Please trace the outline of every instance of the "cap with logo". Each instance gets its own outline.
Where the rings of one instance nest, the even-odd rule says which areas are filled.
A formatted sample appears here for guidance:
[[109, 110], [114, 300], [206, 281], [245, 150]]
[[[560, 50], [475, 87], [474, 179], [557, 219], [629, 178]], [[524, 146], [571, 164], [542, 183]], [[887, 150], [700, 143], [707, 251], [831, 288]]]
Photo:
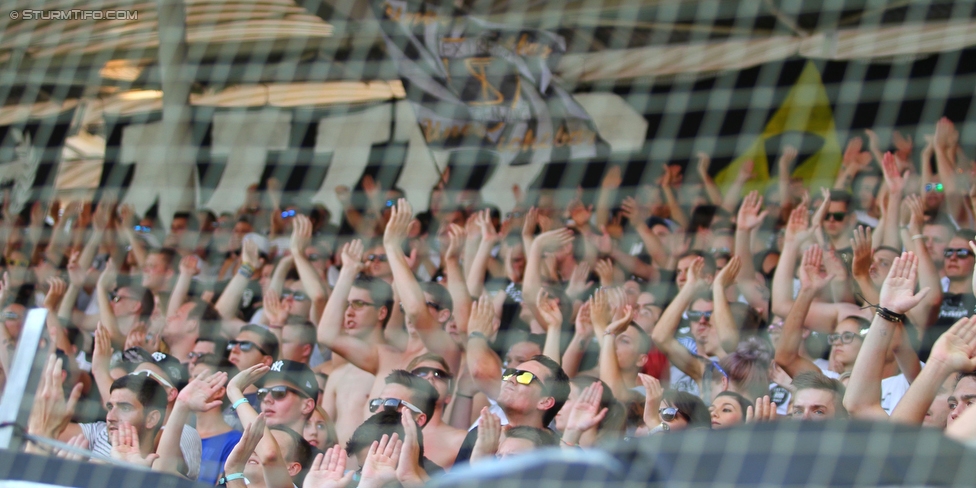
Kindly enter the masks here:
[[159, 367], [178, 390], [182, 390], [189, 382], [189, 374], [187, 368], [174, 357], [158, 351], [151, 353], [140, 348], [130, 348], [124, 352], [126, 360], [136, 363], [153, 363]]
[[306, 394], [309, 398], [318, 399], [319, 390], [317, 380], [313, 372], [307, 364], [289, 360], [278, 360], [271, 364], [270, 370], [263, 379], [264, 385], [273, 380], [283, 380], [293, 385]]

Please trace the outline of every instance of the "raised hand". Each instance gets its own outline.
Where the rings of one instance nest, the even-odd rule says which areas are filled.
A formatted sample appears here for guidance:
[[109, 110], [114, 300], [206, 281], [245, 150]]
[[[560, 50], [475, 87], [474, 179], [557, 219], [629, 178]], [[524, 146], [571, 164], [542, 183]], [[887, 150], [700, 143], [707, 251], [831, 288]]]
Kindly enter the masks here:
[[496, 454], [499, 445], [502, 429], [500, 419], [494, 414], [489, 412], [488, 408], [484, 407], [481, 412], [478, 424], [479, 424], [477, 438], [471, 456], [472, 461], [476, 459], [479, 460], [492, 457]]
[[805, 288], [814, 291], [818, 291], [824, 288], [830, 281], [834, 279], [834, 275], [821, 274], [820, 270], [823, 259], [823, 250], [818, 246], [815, 245], [808, 248], [803, 255], [799, 272], [799, 276], [801, 284], [801, 288]]
[[92, 367], [93, 371], [101, 370], [102, 371], [108, 371], [110, 367], [110, 362], [113, 351], [111, 340], [111, 335], [107, 328], [99, 322], [96, 327], [94, 338], [94, 347], [92, 355]]
[[688, 268], [686, 272], [686, 281], [683, 289], [696, 290], [707, 289], [708, 283], [704, 276], [704, 259], [701, 257], [697, 257]]
[[882, 159], [882, 166], [884, 179], [889, 189], [890, 193], [900, 195], [905, 187], [905, 181], [908, 175], [907, 170], [903, 176], [898, 173], [898, 168], [893, 155], [889, 152], [886, 152]]
[[74, 386], [69, 398], [65, 401], [62, 377], [62, 360], [57, 358], [55, 354], [51, 354], [46, 362], [28, 424], [28, 431], [32, 434], [39, 435], [50, 438], [57, 438], [69, 422], [81, 393], [83, 384], [79, 383]]
[[561, 328], [563, 321], [563, 316], [559, 306], [550, 299], [548, 294], [544, 289], [540, 288], [537, 297], [537, 307], [540, 314], [545, 322], [543, 326], [548, 331], [555, 329]]
[[494, 326], [495, 312], [493, 303], [488, 295], [482, 295], [477, 302], [473, 303], [470, 312], [468, 326], [468, 334], [476, 332], [483, 334], [487, 338], [491, 338], [495, 331]]
[[747, 407], [746, 418], [746, 422], [762, 422], [775, 421], [777, 417], [777, 405], [771, 401], [770, 396], [763, 396], [765, 397], [755, 399], [755, 407], [751, 406]]
[[310, 244], [312, 239], [312, 225], [311, 221], [307, 216], [300, 214], [296, 214], [293, 219], [292, 224], [293, 227], [290, 242], [290, 252], [295, 256], [304, 256], [305, 250]]
[[871, 229], [863, 226], [859, 226], [854, 230], [853, 237], [850, 241], [853, 252], [853, 257], [851, 265], [852, 274], [857, 277], [869, 276], [870, 272], [870, 268], [873, 262], [872, 237]]
[[566, 430], [572, 430], [583, 432], [595, 427], [604, 419], [608, 411], [607, 407], [601, 408], [600, 406], [603, 392], [603, 385], [601, 381], [596, 381], [582, 391], [572, 407], [567, 422]]
[[380, 441], [374, 441], [371, 446], [363, 463], [362, 474], [360, 485], [366, 488], [384, 486], [388, 483], [396, 480], [396, 472], [402, 446], [402, 442], [395, 432], [392, 436], [383, 435]]
[[580, 306], [575, 322], [575, 335], [581, 338], [588, 338], [592, 336], [594, 332], [590, 314], [591, 306], [591, 301], [587, 301]]
[[227, 385], [228, 392], [232, 391], [241, 394], [249, 386], [268, 373], [271, 369], [266, 365], [261, 363], [250, 367], [241, 371], [230, 380]]
[[792, 210], [791, 214], [786, 226], [784, 239], [787, 243], [802, 242], [809, 236], [809, 222], [808, 209], [806, 205], [802, 203]]
[[934, 139], [935, 147], [940, 150], [947, 152], [947, 153], [952, 151], [955, 128], [953, 123], [946, 117], [942, 117], [936, 124]]
[[895, 313], [904, 314], [921, 302], [930, 290], [928, 287], [921, 289], [916, 295], [914, 291], [917, 280], [918, 258], [913, 252], [907, 252], [894, 259], [888, 275], [883, 284], [879, 296], [879, 306], [887, 309]]
[[285, 303], [281, 300], [277, 292], [270, 287], [265, 293], [263, 299], [263, 306], [264, 314], [270, 327], [275, 328], [284, 326], [288, 317], [288, 308]]
[[198, 263], [199, 265], [199, 257], [195, 254], [191, 253], [181, 258], [179, 265], [179, 271], [181, 275], [193, 276], [199, 273]]
[[595, 271], [599, 277], [601, 286], [606, 287], [614, 286], [614, 267], [612, 261], [608, 259], [597, 260], [595, 267]]
[[790, 166], [797, 157], [798, 155], [798, 151], [796, 147], [787, 145], [789, 146], [784, 147], [783, 153], [778, 161], [778, 168], [781, 173], [779, 174], [785, 174], [789, 178], [791, 175]]
[[185, 404], [191, 411], [198, 412], [203, 412], [218, 408], [222, 405], [222, 399], [210, 400], [222, 389], [228, 378], [226, 372], [217, 372], [210, 375], [204, 376], [202, 375], [189, 382], [179, 393], [176, 401]]
[[949, 370], [969, 373], [976, 368], [976, 316], [960, 319], [951, 328], [940, 336], [935, 343], [930, 354], [929, 361], [942, 362]]
[[922, 200], [915, 194], [909, 196], [904, 200], [908, 207], [910, 213], [908, 227], [909, 225], [909, 233], [913, 235], [921, 235], [924, 224], [924, 212]]
[[240, 439], [226, 459], [224, 466], [224, 473], [239, 473], [243, 472], [246, 465], [258, 444], [263, 437], [265, 432], [266, 422], [266, 414], [262, 413], [256, 417], [254, 421], [246, 425], [243, 433]]
[[364, 250], [362, 240], [356, 239], [343, 244], [340, 254], [341, 263], [343, 271], [347, 269], [356, 274], [357, 274], [364, 268], [363, 257]]
[[646, 426], [650, 427], [655, 426], [661, 423], [659, 415], [660, 403], [663, 397], [664, 391], [658, 379], [646, 374], [638, 373], [639, 378], [646, 391], [645, 400], [644, 416], [643, 418]]
[[459, 225], [451, 223], [447, 231], [448, 243], [445, 253], [445, 257], [448, 259], [458, 259], [464, 247], [466, 234], [464, 228]]
[[407, 485], [417, 485], [422, 484], [427, 481], [427, 474], [419, 464], [420, 452], [421, 448], [417, 434], [418, 427], [412, 415], [408, 414], [402, 414], [401, 421], [404, 431], [404, 435], [403, 442], [398, 461], [396, 471], [397, 480], [402, 484]]
[[130, 204], [123, 204], [118, 207], [119, 221], [122, 228], [128, 230], [132, 230], [134, 226], [135, 222], [135, 215], [133, 206]]
[[627, 328], [632, 321], [636, 310], [630, 305], [628, 304], [615, 309], [615, 315], [613, 320], [607, 327], [605, 331], [606, 334], [617, 335]]
[[617, 164], [609, 167], [601, 183], [601, 189], [616, 189], [621, 185], [622, 179], [621, 168]]
[[590, 300], [590, 316], [591, 322], [596, 333], [601, 336], [604, 334], [611, 321], [613, 313], [610, 304], [610, 298], [606, 290], [601, 289], [594, 292]]
[[392, 248], [402, 248], [403, 243], [408, 237], [410, 223], [413, 219], [413, 213], [412, 208], [405, 198], [401, 198], [391, 210], [390, 217], [383, 235], [383, 245]]
[[245, 239], [242, 243], [242, 248], [241, 259], [243, 263], [249, 265], [256, 271], [258, 271], [259, 259], [259, 254], [257, 244], [251, 239]]
[[847, 279], [847, 269], [844, 264], [832, 248], [831, 250], [824, 253], [822, 261], [826, 274], [838, 278], [843, 281]]
[[49, 277], [47, 281], [49, 288], [44, 300], [44, 307], [56, 313], [61, 300], [67, 289], [67, 284], [62, 279], [55, 277]]
[[737, 276], [741, 268], [741, 259], [737, 256], [733, 256], [728, 262], [725, 267], [724, 266], [715, 277], [713, 282], [713, 286], [719, 286], [723, 290], [734, 284]]
[[751, 191], [744, 199], [738, 211], [736, 225], [745, 230], [750, 230], [760, 225], [768, 215], [768, 211], [764, 211], [760, 212], [763, 202], [763, 198], [759, 195], [758, 191]]
[[337, 444], [329, 449], [324, 453], [320, 453], [316, 456], [310, 469], [305, 478], [302, 488], [346, 488], [352, 480], [354, 472], [345, 473], [348, 457], [345, 450]]
[[481, 233], [482, 241], [490, 243], [496, 243], [500, 238], [499, 234], [491, 220], [490, 210], [487, 209], [482, 211], [477, 212], [476, 222]]
[[137, 428], [129, 423], [124, 421], [119, 424], [117, 429], [109, 432], [110, 442], [112, 447], [110, 453], [112, 458], [128, 463], [149, 468], [159, 456], [153, 452], [143, 457], [141, 452], [139, 436]]
[[639, 228], [646, 226], [647, 215], [643, 207], [632, 197], [627, 196], [623, 201], [621, 205], [623, 215], [629, 220], [632, 226]]
[[[85, 450], [90, 450], [90, 444], [84, 434], [79, 434], [73, 437], [66, 443], [70, 446]], [[63, 450], [57, 451], [57, 456], [63, 458], [71, 460], [80, 461], [87, 459], [80, 455]]]
[[594, 285], [593, 281], [588, 281], [591, 270], [591, 266], [588, 262], [584, 261], [577, 264], [571, 276], [565, 292], [568, 297], [572, 299], [575, 299], [582, 295], [585, 291]]
[[80, 287], [84, 286], [87, 277], [86, 270], [79, 265], [80, 254], [79, 250], [72, 253], [72, 254], [67, 265], [67, 270], [70, 284], [76, 287]]
[[896, 159], [906, 162], [910, 161], [911, 156], [913, 149], [913, 141], [911, 135], [904, 136], [898, 131], [894, 131], [892, 135], [892, 142], [896, 149], [895, 155]]
[[574, 234], [569, 228], [559, 228], [559, 229], [548, 231], [536, 236], [533, 246], [540, 246], [541, 251], [553, 251], [573, 242]]
[[115, 290], [117, 277], [118, 269], [113, 259], [109, 258], [106, 262], [105, 266], [98, 278], [98, 285], [103, 287], [106, 290]]
[[848, 170], [851, 174], [855, 174], [861, 170], [871, 162], [872, 156], [870, 152], [861, 150], [863, 146], [863, 140], [859, 137], [855, 137], [849, 141], [844, 153], [842, 163]]
[[742, 163], [739, 173], [736, 174], [736, 181], [740, 183], [744, 183], [753, 178], [754, 165], [754, 161], [750, 160], [747, 160]]

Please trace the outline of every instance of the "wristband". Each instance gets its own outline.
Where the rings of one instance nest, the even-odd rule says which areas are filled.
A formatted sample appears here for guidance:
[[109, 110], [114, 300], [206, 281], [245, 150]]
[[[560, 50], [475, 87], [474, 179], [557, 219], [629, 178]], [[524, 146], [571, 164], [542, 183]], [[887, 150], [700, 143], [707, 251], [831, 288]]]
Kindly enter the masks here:
[[254, 272], [254, 268], [250, 265], [244, 262], [239, 268], [238, 273], [245, 278], [249, 279], [253, 276]]
[[227, 475], [222, 478], [218, 480], [218, 484], [222, 485], [228, 483], [226, 482], [240, 479], [244, 480], [246, 484], [249, 484], [249, 480], [246, 479], [243, 472], [238, 472], [240, 473], [235, 473]]
[[901, 323], [905, 321], [906, 316], [903, 314], [896, 313], [883, 307], [879, 306], [877, 310], [877, 316], [887, 321], [897, 323]]
[[922, 234], [916, 234], [911, 237], [911, 240], [923, 239], [926, 237]]
[[473, 395], [464, 395], [456, 392], [455, 397], [458, 397], [470, 399], [473, 399]]
[[238, 407], [245, 403], [249, 401], [245, 398], [241, 398], [233, 403], [231, 407], [233, 411], [237, 411]]
[[560, 442], [567, 446], [572, 447], [581, 447], [577, 444], [570, 443], [560, 438]]
[[469, 332], [468, 337], [469, 340], [474, 337], [479, 337], [485, 340], [486, 342], [490, 342], [488, 338], [482, 333], [477, 331], [473, 331], [475, 332]]

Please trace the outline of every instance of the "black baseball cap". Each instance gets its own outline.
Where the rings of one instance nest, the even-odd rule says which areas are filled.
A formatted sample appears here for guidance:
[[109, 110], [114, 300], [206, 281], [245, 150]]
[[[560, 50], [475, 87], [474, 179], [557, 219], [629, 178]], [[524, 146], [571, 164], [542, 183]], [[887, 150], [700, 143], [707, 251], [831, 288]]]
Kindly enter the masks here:
[[[152, 363], [158, 366], [164, 373], [177, 390], [182, 390], [189, 382], [189, 373], [185, 365], [174, 357], [165, 353], [159, 352], [148, 353], [140, 348], [131, 348], [125, 352], [126, 359], [129, 359], [131, 350], [133, 358], [139, 357], [142, 361], [132, 361], [137, 367], [139, 363]], [[139, 349], [141, 353], [132, 350], [135, 349]]]
[[313, 372], [307, 364], [289, 360], [278, 360], [271, 364], [270, 370], [263, 379], [263, 384], [267, 384], [268, 381], [275, 380], [283, 380], [295, 386], [310, 398], [314, 399], [318, 398], [319, 390], [317, 380]]

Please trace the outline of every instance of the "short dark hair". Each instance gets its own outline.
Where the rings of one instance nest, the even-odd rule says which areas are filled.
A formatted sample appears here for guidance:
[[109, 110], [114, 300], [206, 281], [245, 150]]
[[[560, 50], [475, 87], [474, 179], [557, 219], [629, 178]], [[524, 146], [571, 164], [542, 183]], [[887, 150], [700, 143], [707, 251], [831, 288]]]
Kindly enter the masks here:
[[954, 236], [963, 239], [967, 241], [971, 241], [976, 240], [976, 231], [969, 229], [962, 228], [955, 231]]
[[305, 477], [313, 462], [316, 452], [314, 448], [303, 436], [287, 426], [281, 425], [273, 425], [267, 427], [273, 431], [280, 431], [285, 433], [294, 441], [294, 452], [288, 453], [292, 455], [290, 460], [285, 452], [280, 453], [286, 462], [298, 462], [302, 468], [298, 475], [293, 478], [294, 483], [300, 487], [303, 483]]
[[174, 273], [178, 272], [179, 255], [176, 249], [168, 247], [162, 247], [150, 250], [148, 254], [159, 254], [163, 256], [166, 261], [166, 268]]
[[317, 342], [317, 330], [313, 324], [305, 318], [303, 320], [295, 322], [287, 321], [284, 327], [290, 327], [298, 329], [298, 339], [301, 344], [306, 345], [315, 345]]
[[260, 337], [261, 343], [259, 346], [273, 359], [277, 360], [279, 349], [279, 342], [276, 336], [267, 329], [258, 325], [252, 324], [247, 324], [240, 329], [240, 332], [251, 332], [256, 334]]
[[848, 413], [846, 409], [843, 405], [843, 400], [846, 390], [843, 384], [839, 381], [828, 377], [818, 371], [809, 371], [798, 374], [794, 378], [792, 383], [795, 393], [805, 389], [815, 389], [833, 392], [835, 409], [839, 417], [847, 417]]
[[527, 426], [514, 426], [505, 431], [506, 438], [515, 438], [527, 440], [531, 442], [537, 448], [556, 446], [559, 442], [555, 435], [551, 430], [543, 428], [538, 428]]
[[[374, 441], [379, 441], [383, 435], [392, 436], [395, 432], [402, 439], [404, 435], [400, 412], [389, 411], [383, 410], [366, 419], [353, 433], [347, 442], [345, 448], [348, 455], [356, 455], [359, 451], [369, 448]], [[419, 446], [418, 462], [422, 464], [424, 453], [424, 444], [422, 430], [418, 425], [417, 433]]]
[[352, 286], [356, 288], [367, 290], [378, 310], [381, 307], [386, 307], [387, 311], [386, 318], [381, 321], [381, 327], [384, 329], [392, 313], [393, 301], [393, 294], [391, 286], [383, 280], [366, 275], [360, 274], [354, 281]]
[[685, 418], [688, 423], [690, 428], [711, 428], [711, 418], [707, 407], [701, 398], [686, 392], [669, 389], [663, 393], [662, 400], [674, 406], [678, 411], [679, 415]]
[[442, 309], [447, 309], [453, 311], [453, 301], [450, 294], [444, 286], [438, 283], [432, 282], [419, 282], [420, 286], [423, 292], [430, 293], [433, 297], [432, 302], [437, 304]]
[[125, 375], [115, 380], [110, 387], [110, 392], [120, 389], [126, 389], [132, 392], [136, 395], [137, 399], [142, 405], [145, 411], [154, 410], [160, 412], [160, 419], [155, 431], [162, 427], [165, 419], [168, 400], [165, 388], [157, 381], [147, 376]]
[[852, 197], [851, 193], [845, 190], [835, 189], [829, 190], [830, 194], [830, 198], [831, 202], [843, 202], [847, 207], [848, 214], [852, 210], [851, 205], [852, 201]]
[[687, 257], [693, 256], [698, 257], [702, 257], [704, 261], [703, 271], [705, 274], [712, 275], [716, 272], [717, 267], [714, 256], [709, 253], [697, 250], [691, 250], [681, 254], [675, 262], [677, 262]]
[[744, 396], [736, 392], [730, 390], [726, 390], [716, 395], [716, 398], [723, 397], [729, 397], [737, 401], [740, 406], [742, 414], [742, 420], [745, 421], [748, 408], [753, 406], [753, 402], [749, 400]]
[[188, 320], [194, 320], [198, 321], [198, 335], [204, 337], [216, 337], [221, 335], [221, 324], [223, 319], [220, 314], [212, 304], [198, 298], [192, 298], [187, 301], [194, 303], [194, 305], [187, 316]]
[[652, 341], [650, 337], [645, 330], [638, 325], [634, 322], [630, 322], [628, 327], [632, 328], [636, 330], [639, 338], [638, 351], [641, 354], [647, 354], [650, 352], [652, 345]]
[[410, 389], [414, 397], [411, 402], [423, 412], [427, 417], [428, 421], [433, 418], [434, 412], [439, 395], [436, 389], [427, 381], [405, 370], [397, 369], [392, 371], [385, 379], [385, 384], [398, 384], [406, 387]]
[[543, 425], [548, 426], [566, 402], [570, 392], [569, 377], [556, 361], [544, 355], [536, 355], [527, 360], [540, 363], [550, 371], [549, 377], [544, 379], [544, 383], [549, 393], [555, 400], [554, 405], [545, 412], [543, 418]]

